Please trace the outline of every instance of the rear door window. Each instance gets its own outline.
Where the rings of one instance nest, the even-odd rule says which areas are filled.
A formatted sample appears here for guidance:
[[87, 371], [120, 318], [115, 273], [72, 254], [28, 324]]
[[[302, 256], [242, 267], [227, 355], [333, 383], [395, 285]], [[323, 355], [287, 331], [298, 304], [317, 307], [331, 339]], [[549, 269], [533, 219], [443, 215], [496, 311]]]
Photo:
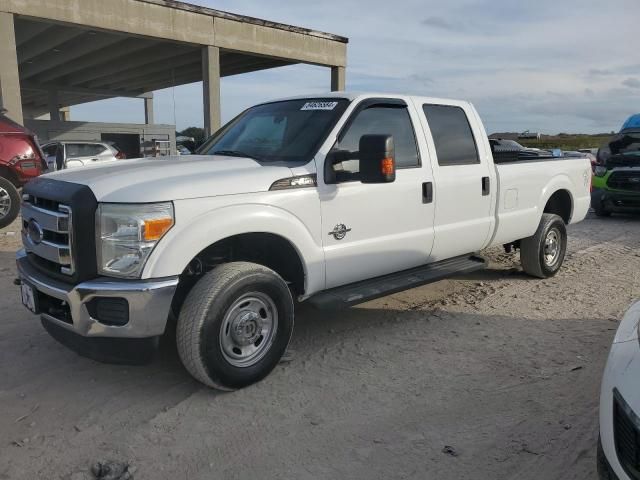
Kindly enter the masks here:
[[477, 147], [468, 119], [463, 109], [456, 106], [425, 104], [423, 108], [434, 142], [439, 166], [467, 165], [480, 163]]

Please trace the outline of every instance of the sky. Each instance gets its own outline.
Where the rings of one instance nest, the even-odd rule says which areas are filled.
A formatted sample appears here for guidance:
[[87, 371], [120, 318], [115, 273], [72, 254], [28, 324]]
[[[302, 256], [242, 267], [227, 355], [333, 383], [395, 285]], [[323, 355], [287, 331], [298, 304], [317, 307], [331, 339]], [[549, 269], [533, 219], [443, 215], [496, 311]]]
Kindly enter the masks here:
[[[637, 24], [640, 17], [640, 2], [636, 0], [339, 0], [310, 1], [306, 0], [191, 0], [194, 4], [338, 34], [349, 38], [346, 82], [348, 90], [402, 93], [469, 100], [477, 107], [488, 132], [522, 131], [527, 130], [545, 133], [597, 133], [618, 130], [627, 117], [640, 111], [640, 57], [638, 53]], [[330, 73], [328, 68], [304, 65], [295, 65], [221, 79], [221, 106], [223, 123], [254, 103], [285, 96], [329, 91]], [[202, 86], [197, 83], [155, 92], [154, 103], [156, 123], [176, 124], [178, 129], [203, 125]], [[72, 119], [89, 121], [144, 122], [143, 102], [137, 99], [113, 99], [72, 107]]]

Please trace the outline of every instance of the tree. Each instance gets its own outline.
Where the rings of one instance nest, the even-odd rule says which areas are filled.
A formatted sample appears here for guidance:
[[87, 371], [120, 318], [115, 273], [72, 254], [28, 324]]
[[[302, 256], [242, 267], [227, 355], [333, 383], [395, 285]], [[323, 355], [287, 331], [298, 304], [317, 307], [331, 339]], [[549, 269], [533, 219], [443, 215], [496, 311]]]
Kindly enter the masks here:
[[189, 127], [176, 134], [179, 136], [194, 137], [194, 142], [196, 147], [201, 145], [206, 140], [205, 136], [204, 129], [199, 127]]

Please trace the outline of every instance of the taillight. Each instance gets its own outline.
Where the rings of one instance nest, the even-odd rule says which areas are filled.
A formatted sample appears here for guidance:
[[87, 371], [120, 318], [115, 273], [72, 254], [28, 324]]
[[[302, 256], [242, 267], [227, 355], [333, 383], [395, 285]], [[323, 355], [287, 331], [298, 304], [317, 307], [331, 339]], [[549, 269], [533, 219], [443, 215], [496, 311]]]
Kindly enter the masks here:
[[119, 151], [116, 155], [115, 157], [118, 159], [127, 159], [126, 154], [122, 153], [124, 152]]

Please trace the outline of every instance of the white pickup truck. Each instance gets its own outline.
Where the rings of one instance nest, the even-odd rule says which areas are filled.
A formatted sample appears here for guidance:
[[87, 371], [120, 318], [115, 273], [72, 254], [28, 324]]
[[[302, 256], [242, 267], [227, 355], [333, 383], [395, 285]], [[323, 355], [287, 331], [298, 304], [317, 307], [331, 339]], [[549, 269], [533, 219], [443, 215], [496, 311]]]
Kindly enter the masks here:
[[583, 220], [589, 208], [591, 171], [589, 159], [533, 159], [495, 164], [483, 124], [469, 102], [400, 95], [350, 94], [342, 92], [312, 97], [297, 97], [256, 105], [239, 115], [210, 138], [195, 156], [129, 161], [48, 174], [25, 186], [22, 209], [24, 249], [16, 254], [23, 304], [40, 316], [49, 334], [83, 354], [109, 361], [140, 360], [164, 333], [175, 327], [178, 352], [188, 371], [204, 384], [221, 389], [241, 388], [265, 377], [283, 356], [293, 331], [294, 301], [307, 301], [325, 309], [346, 306], [485, 266], [485, 261], [474, 253], [492, 245], [519, 248], [524, 271], [540, 279], [554, 275], [563, 262], [567, 241], [565, 225]]

